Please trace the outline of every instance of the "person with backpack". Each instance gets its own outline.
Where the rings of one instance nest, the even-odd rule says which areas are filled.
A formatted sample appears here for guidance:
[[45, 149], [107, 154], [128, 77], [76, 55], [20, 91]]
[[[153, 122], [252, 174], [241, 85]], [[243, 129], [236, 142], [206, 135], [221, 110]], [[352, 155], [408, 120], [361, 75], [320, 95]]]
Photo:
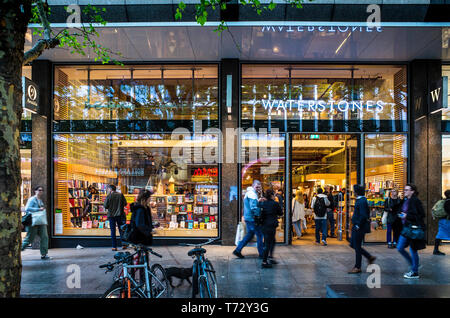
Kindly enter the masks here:
[[131, 227], [129, 236], [128, 241], [134, 244], [142, 244], [148, 246], [152, 245], [153, 239], [152, 231], [153, 227], [152, 217], [150, 208], [152, 192], [142, 188], [136, 200], [137, 201], [130, 204], [130, 210], [132, 213], [131, 221], [129, 226]]
[[442, 240], [450, 240], [450, 189], [444, 192], [445, 199], [438, 201], [432, 209], [432, 215], [434, 219], [439, 219], [438, 224], [438, 232], [435, 239], [435, 244], [434, 248], [433, 255], [445, 255], [445, 253], [439, 251], [439, 246]]
[[390, 192], [390, 196], [385, 200], [384, 205], [384, 212], [386, 217], [387, 231], [387, 238], [388, 248], [396, 248], [399, 237], [403, 226], [401, 220], [398, 216], [398, 211], [401, 207], [402, 201], [398, 196], [398, 189], [394, 189]]
[[[317, 194], [312, 200], [311, 205], [314, 211], [315, 229], [316, 240], [315, 244], [320, 246], [320, 241], [325, 246], [327, 246], [326, 237], [327, 239], [327, 207], [331, 205], [327, 197], [328, 196], [323, 193], [323, 189], [319, 187], [317, 190]], [[320, 231], [322, 234], [322, 242], [320, 239]]]
[[365, 196], [365, 189], [364, 185], [360, 185], [354, 184], [354, 190], [356, 196], [357, 196], [355, 204], [354, 212], [351, 220], [353, 225], [351, 233], [351, 241], [350, 246], [355, 250], [355, 254], [356, 258], [355, 265], [352, 270], [347, 273], [352, 274], [357, 274], [361, 273], [362, 256], [364, 256], [368, 261], [370, 265], [375, 261], [376, 257], [373, 256], [361, 247], [366, 233], [370, 233], [370, 213], [367, 199]]

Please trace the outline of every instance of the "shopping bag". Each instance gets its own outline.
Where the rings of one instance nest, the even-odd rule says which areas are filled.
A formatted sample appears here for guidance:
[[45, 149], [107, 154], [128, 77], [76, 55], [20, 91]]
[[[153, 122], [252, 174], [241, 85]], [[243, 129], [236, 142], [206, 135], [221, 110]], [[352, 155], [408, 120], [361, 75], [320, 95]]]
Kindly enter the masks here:
[[387, 212], [384, 212], [382, 218], [382, 224], [385, 225], [387, 224], [387, 220], [388, 214]]
[[237, 246], [239, 243], [244, 237], [246, 233], [246, 226], [244, 222], [240, 222], [237, 227], [236, 235], [235, 240], [235, 245]]
[[35, 212], [32, 213], [32, 226], [45, 225], [47, 225], [47, 216], [45, 208], [44, 210]]

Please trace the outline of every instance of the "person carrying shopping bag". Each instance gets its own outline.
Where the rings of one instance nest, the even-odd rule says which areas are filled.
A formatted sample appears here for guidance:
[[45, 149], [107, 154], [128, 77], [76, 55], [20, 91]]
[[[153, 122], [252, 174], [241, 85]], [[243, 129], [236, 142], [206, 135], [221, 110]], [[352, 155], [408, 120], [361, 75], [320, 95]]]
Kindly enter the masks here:
[[302, 235], [302, 229], [306, 231], [305, 223], [306, 225], [305, 214], [305, 210], [304, 199], [303, 195], [301, 191], [297, 191], [296, 194], [295, 198], [293, 198], [292, 203], [292, 223], [294, 227], [296, 234], [298, 240]]
[[27, 225], [26, 228], [27, 235], [23, 241], [21, 248], [22, 251], [31, 243], [34, 241], [36, 235], [40, 236], [40, 244], [41, 260], [47, 260], [51, 259], [48, 255], [48, 241], [47, 222], [46, 211], [42, 200], [44, 191], [42, 186], [39, 186], [34, 189], [35, 195], [28, 199], [25, 209], [26, 213], [30, 213], [32, 217], [31, 224]]

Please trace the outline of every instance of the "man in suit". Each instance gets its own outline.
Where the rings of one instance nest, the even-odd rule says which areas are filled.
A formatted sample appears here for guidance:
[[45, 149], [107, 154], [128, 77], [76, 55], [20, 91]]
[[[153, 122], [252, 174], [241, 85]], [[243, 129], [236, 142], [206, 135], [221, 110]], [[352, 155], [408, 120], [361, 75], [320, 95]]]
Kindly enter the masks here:
[[356, 258], [355, 266], [352, 270], [347, 273], [352, 274], [357, 274], [362, 272], [361, 270], [362, 256], [364, 256], [368, 261], [370, 265], [375, 261], [376, 257], [373, 256], [364, 249], [362, 247], [362, 243], [364, 239], [365, 234], [370, 232], [370, 222], [369, 218], [370, 214], [367, 200], [365, 196], [365, 189], [364, 185], [354, 185], [354, 191], [357, 198], [355, 204], [355, 209], [352, 218], [352, 223], [353, 225], [351, 235], [351, 242], [350, 246], [355, 250]]

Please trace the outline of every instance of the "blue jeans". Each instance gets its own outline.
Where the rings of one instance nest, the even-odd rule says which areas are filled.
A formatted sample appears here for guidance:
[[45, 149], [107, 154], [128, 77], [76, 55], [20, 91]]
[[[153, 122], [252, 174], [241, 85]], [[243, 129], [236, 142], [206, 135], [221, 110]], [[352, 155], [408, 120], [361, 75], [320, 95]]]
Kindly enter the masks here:
[[333, 209], [332, 211], [331, 209], [327, 211], [327, 219], [330, 223], [330, 236], [335, 236], [335, 221]]
[[121, 226], [125, 224], [125, 218], [121, 216], [117, 217], [110, 217], [108, 218], [110, 225], [111, 234], [112, 244], [112, 248], [117, 248], [116, 235], [116, 223], [120, 231], [119, 232], [121, 241], [122, 243], [122, 237], [123, 233], [121, 227]]
[[327, 219], [315, 219], [315, 228], [316, 242], [319, 243], [320, 243], [320, 232], [322, 232], [322, 240], [326, 242], [327, 234]]
[[302, 235], [302, 229], [301, 231], [302, 225], [302, 221], [301, 219], [292, 223], [294, 227], [294, 229], [297, 235], [297, 237], [301, 237]]
[[411, 256], [406, 250], [405, 252], [405, 248], [409, 245], [408, 239], [401, 235], [400, 234], [399, 240], [397, 244], [397, 249], [400, 254], [406, 259], [408, 263], [411, 267], [411, 270], [416, 273], [418, 273], [419, 262], [419, 258], [418, 251], [414, 250], [410, 247]]
[[260, 257], [263, 257], [264, 251], [263, 239], [263, 235], [261, 227], [257, 226], [255, 226], [255, 222], [249, 221], [245, 221], [247, 230], [247, 233], [241, 242], [240, 241], [236, 249], [239, 253], [240, 253], [244, 246], [246, 246], [253, 238], [256, 233], [257, 241], [257, 245], [258, 253]]

